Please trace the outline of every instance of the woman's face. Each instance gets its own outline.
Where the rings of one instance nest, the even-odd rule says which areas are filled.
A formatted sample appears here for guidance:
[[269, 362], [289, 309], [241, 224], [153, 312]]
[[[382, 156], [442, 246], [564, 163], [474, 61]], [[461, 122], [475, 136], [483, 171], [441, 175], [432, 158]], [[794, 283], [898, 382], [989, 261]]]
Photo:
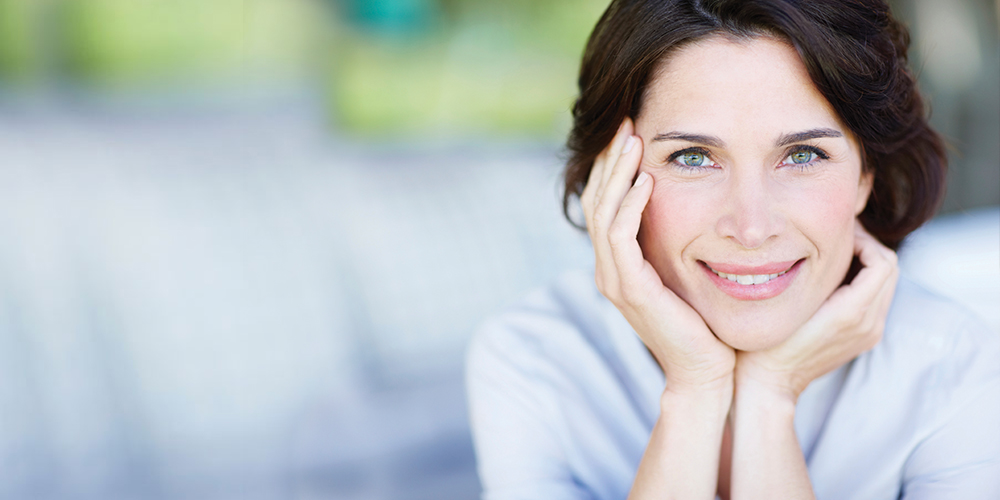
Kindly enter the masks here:
[[638, 239], [645, 255], [667, 286], [696, 309], [719, 339], [740, 350], [759, 350], [779, 344], [810, 318], [844, 279], [853, 255], [853, 234], [856, 217], [864, 207], [871, 187], [871, 176], [862, 174], [858, 143], [811, 81], [795, 49], [770, 37], [737, 42], [716, 36], [687, 46], [670, 55], [653, 77], [635, 126], [644, 146], [641, 169], [654, 178], [654, 190], [643, 217]]

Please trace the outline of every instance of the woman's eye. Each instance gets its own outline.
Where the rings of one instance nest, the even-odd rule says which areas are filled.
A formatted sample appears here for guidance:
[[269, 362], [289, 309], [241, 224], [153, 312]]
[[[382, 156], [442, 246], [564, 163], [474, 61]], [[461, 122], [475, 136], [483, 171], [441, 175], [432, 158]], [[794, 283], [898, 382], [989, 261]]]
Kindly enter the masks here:
[[694, 169], [713, 166], [716, 164], [710, 158], [707, 151], [699, 149], [689, 149], [672, 154], [668, 161], [677, 163], [682, 168], [689, 168]]
[[806, 150], [799, 150], [789, 155], [789, 158], [793, 164], [806, 164], [812, 161], [816, 158], [816, 154], [814, 152]]
[[704, 166], [707, 159], [707, 156], [702, 153], [696, 152], [689, 152], [691, 153], [686, 153], [681, 156], [681, 160], [684, 165], [689, 166]]
[[783, 164], [804, 168], [811, 166], [816, 161], [829, 159], [828, 155], [820, 149], [810, 146], [803, 146], [790, 152], [787, 157], [783, 160]]

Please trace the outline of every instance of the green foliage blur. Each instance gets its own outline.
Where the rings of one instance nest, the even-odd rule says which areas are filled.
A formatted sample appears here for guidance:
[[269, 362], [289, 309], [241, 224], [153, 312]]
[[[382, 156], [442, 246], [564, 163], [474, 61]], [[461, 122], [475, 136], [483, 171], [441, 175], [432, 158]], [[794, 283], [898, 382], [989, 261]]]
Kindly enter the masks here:
[[29, 0], [0, 0], [0, 79], [21, 81], [29, 79], [42, 71], [40, 66], [42, 58], [41, 49], [36, 32], [36, 21], [41, 11], [38, 2], [33, 2]]
[[423, 136], [466, 134], [534, 135], [545, 137], [562, 137], [568, 127], [578, 65], [586, 38], [606, 6], [607, 0], [512, 0], [502, 2], [479, 0], [334, 0], [339, 16], [330, 89], [332, 112], [341, 126], [355, 133], [376, 137], [388, 133]]
[[567, 129], [579, 60], [586, 38], [608, 0], [204, 0], [0, 0], [0, 97], [10, 89], [79, 88], [135, 93], [204, 86], [224, 91], [249, 84], [294, 80], [323, 91], [330, 119], [341, 133], [378, 140], [384, 137], [421, 138], [431, 136], [503, 135], [561, 137]]
[[316, 0], [0, 0], [0, 81], [7, 86], [28, 86], [54, 82], [105, 88], [138, 89], [168, 85], [189, 85], [217, 81], [239, 82], [248, 79], [280, 79], [299, 74], [309, 58], [317, 55], [316, 46], [323, 23]]

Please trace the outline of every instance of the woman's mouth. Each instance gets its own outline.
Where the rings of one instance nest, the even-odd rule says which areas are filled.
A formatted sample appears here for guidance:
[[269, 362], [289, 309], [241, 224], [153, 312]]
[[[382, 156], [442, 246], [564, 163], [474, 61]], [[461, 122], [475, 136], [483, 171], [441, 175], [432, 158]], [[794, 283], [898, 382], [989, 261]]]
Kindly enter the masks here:
[[736, 282], [741, 285], [758, 285], [763, 284], [786, 273], [788, 271], [782, 271], [781, 273], [769, 274], [743, 275], [729, 274], [713, 270], [718, 275], [731, 281]]
[[699, 261], [711, 281], [723, 291], [732, 297], [742, 300], [763, 300], [779, 295], [790, 285], [805, 259], [800, 259], [796, 261], [779, 262], [753, 266], [747, 266]]

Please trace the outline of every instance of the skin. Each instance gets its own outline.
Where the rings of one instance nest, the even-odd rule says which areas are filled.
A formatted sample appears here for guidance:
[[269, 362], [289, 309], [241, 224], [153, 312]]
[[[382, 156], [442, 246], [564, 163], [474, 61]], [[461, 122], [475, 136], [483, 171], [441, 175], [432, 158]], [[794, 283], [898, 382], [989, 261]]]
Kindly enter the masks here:
[[[793, 425], [796, 400], [809, 383], [874, 346], [880, 339], [898, 275], [895, 254], [865, 232], [856, 218], [866, 204], [872, 177], [862, 173], [858, 143], [815, 87], [793, 47], [767, 37], [738, 42], [716, 36], [684, 47], [665, 60], [651, 82], [639, 117], [624, 122], [612, 143], [599, 155], [581, 199], [595, 251], [597, 288], [622, 312], [663, 369], [667, 380], [660, 411], [629, 498], [713, 498], [717, 491], [725, 498], [814, 498]], [[800, 262], [786, 289], [773, 297], [757, 301], [729, 296], [709, 278], [702, 262], [747, 266], [790, 261]], [[849, 285], [841, 286], [853, 255], [865, 266]], [[829, 136], [779, 142], [795, 133], [818, 130]], [[691, 135], [712, 136], [711, 140], [692, 139]], [[688, 149], [689, 156], [674, 157], [676, 152]]]

